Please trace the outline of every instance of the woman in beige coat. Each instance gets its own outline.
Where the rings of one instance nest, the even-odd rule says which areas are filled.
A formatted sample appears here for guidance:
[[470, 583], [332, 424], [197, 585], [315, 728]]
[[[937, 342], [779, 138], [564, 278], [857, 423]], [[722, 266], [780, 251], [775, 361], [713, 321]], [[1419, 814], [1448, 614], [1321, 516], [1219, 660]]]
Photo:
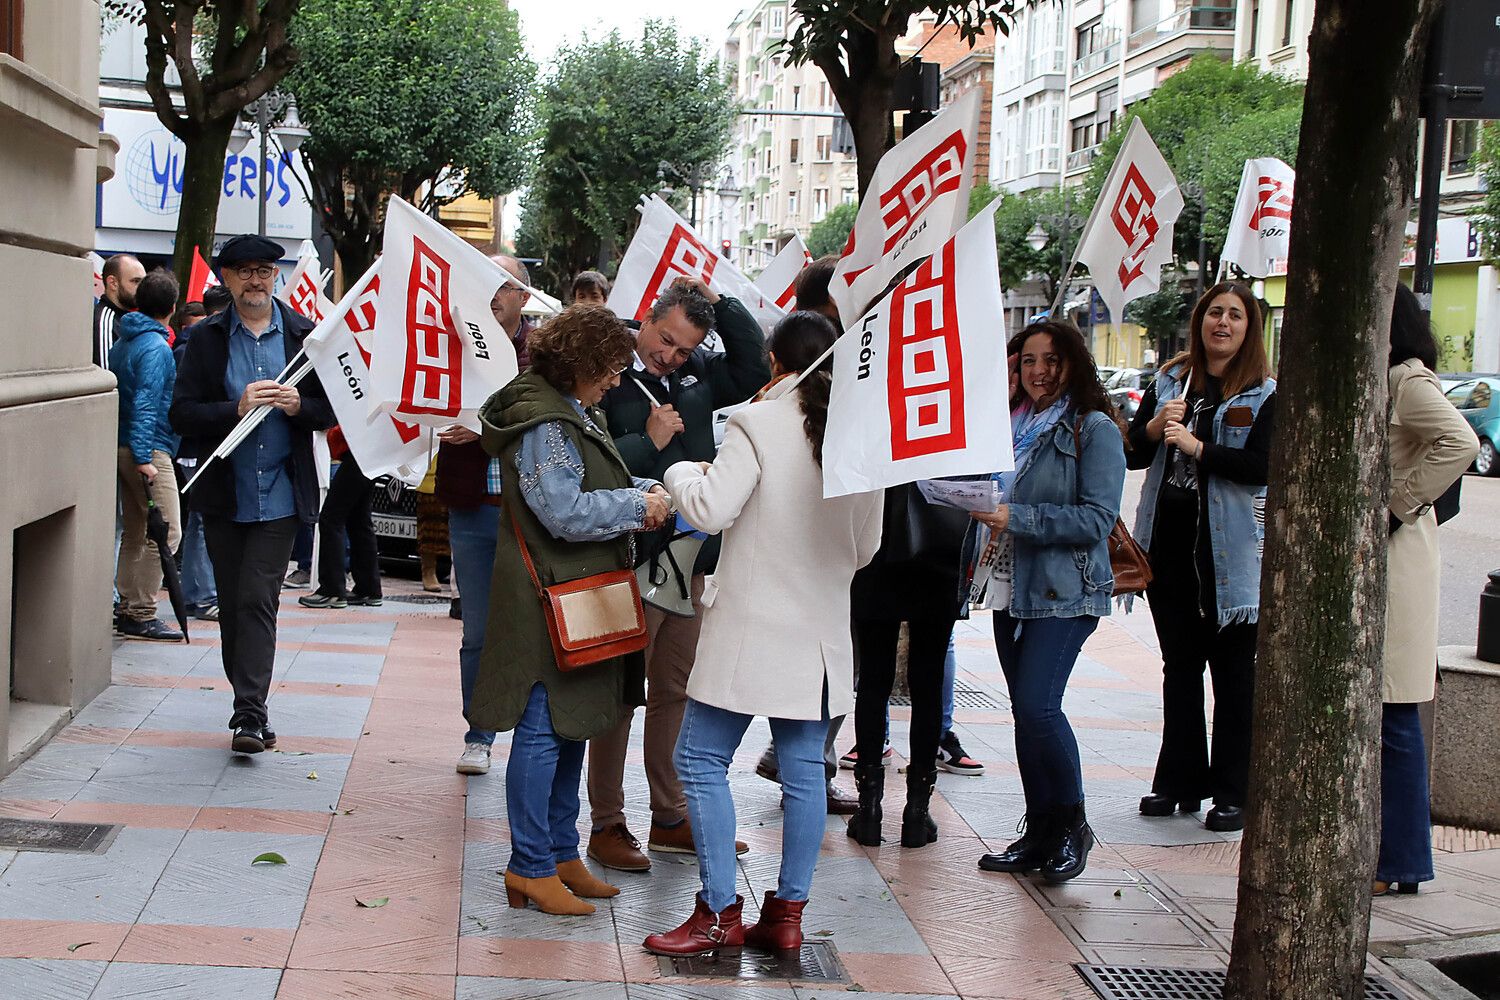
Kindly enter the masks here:
[[[824, 830], [826, 802], [823, 750], [829, 719], [853, 710], [853, 645], [848, 623], [850, 580], [880, 547], [883, 496], [878, 492], [823, 500], [821, 454], [831, 381], [826, 364], [792, 390], [790, 378], [774, 385], [763, 400], [733, 415], [714, 463], [679, 463], [666, 470], [666, 484], [684, 518], [697, 529], [723, 533], [722, 556], [702, 595], [704, 618], [674, 760], [687, 800], [702, 885], [693, 915], [677, 929], [646, 938], [645, 947], [656, 954], [685, 955], [748, 946], [777, 951], [801, 947], [801, 920]], [[780, 883], [762, 902], [759, 924], [741, 927], [742, 898], [736, 893], [735, 816], [726, 771], [754, 716], [768, 716], [777, 749], [785, 808]], [[837, 336], [828, 320], [812, 312], [796, 312], [780, 323], [768, 341], [774, 373], [784, 376], [800, 372], [818, 360]]]
[[1419, 883], [1434, 878], [1431, 848], [1429, 794], [1423, 739], [1417, 712], [1419, 704], [1434, 698], [1438, 627], [1439, 558], [1436, 517], [1431, 507], [1474, 460], [1479, 444], [1471, 428], [1445, 397], [1434, 373], [1437, 346], [1413, 292], [1399, 284], [1392, 315], [1389, 377], [1391, 497], [1389, 502], [1388, 595], [1382, 700], [1382, 833], [1373, 894], [1382, 895], [1394, 885], [1402, 893], [1416, 893]]

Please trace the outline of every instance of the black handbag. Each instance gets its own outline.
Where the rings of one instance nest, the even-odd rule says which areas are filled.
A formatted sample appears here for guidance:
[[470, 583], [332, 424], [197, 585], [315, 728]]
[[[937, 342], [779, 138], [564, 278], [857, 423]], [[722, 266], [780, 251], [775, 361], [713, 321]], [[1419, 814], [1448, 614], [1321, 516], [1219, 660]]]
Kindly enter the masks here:
[[951, 571], [958, 565], [963, 538], [971, 522], [968, 512], [928, 502], [913, 483], [887, 488], [884, 499], [883, 522], [884, 532], [877, 562], [889, 564], [925, 564], [944, 571]]

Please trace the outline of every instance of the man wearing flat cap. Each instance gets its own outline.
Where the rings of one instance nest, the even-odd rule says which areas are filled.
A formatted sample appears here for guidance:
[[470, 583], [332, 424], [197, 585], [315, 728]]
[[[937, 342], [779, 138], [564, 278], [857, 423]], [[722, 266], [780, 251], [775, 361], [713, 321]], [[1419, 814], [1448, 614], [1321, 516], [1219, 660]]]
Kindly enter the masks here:
[[277, 615], [281, 586], [299, 524], [315, 524], [320, 506], [311, 433], [332, 427], [336, 417], [316, 376], [311, 373], [295, 386], [284, 386], [275, 379], [300, 352], [313, 323], [272, 298], [282, 246], [264, 237], [244, 235], [229, 239], [215, 261], [233, 302], [226, 310], [197, 324], [180, 363], [170, 415], [171, 426], [198, 455], [209, 455], [245, 415], [263, 403], [273, 407], [267, 419], [225, 460], [213, 462], [192, 489], [191, 502], [204, 518], [205, 539], [219, 594], [222, 661], [234, 691], [231, 747], [237, 753], [254, 754], [276, 744], [266, 710], [275, 650]]

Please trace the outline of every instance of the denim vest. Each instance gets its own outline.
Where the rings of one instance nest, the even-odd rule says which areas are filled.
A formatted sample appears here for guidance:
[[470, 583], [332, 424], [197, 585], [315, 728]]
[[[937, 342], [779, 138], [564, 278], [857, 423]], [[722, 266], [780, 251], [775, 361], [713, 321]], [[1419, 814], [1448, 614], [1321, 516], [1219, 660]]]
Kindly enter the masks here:
[[[1014, 550], [1014, 572], [1009, 613], [1016, 619], [1058, 618], [1109, 615], [1114, 579], [1106, 540], [1118, 517], [1125, 476], [1123, 441], [1116, 425], [1104, 413], [1092, 412], [1085, 417], [1075, 439], [1076, 415], [1068, 414], [1033, 447], [1024, 465], [1017, 471], [1011, 495], [1002, 499], [1009, 507]], [[966, 556], [972, 557], [977, 534], [972, 529], [966, 542]]]
[[[1257, 506], [1263, 510], [1266, 488], [1237, 484], [1212, 475], [1200, 479], [1200, 489], [1207, 489], [1209, 527], [1219, 628], [1236, 623], [1258, 622], [1261, 567], [1264, 532], [1263, 514], [1257, 517]], [[1275, 391], [1276, 380], [1268, 377], [1264, 383], [1223, 401], [1214, 413], [1212, 442], [1219, 446], [1243, 449], [1252, 426], [1226, 427], [1223, 419], [1230, 406], [1248, 407], [1252, 412], [1252, 424], [1265, 400]], [[1164, 478], [1167, 447], [1159, 447], [1144, 483], [1133, 536], [1145, 551], [1150, 549], [1160, 487]], [[1161, 370], [1155, 381], [1158, 405], [1182, 396], [1185, 388], [1174, 371]]]

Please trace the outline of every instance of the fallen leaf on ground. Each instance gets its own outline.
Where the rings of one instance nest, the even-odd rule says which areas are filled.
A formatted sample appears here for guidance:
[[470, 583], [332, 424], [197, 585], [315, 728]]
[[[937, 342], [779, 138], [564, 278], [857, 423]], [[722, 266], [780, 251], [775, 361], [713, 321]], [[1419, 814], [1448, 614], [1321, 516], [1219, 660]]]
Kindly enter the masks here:
[[367, 900], [356, 898], [357, 906], [363, 908], [376, 908], [385, 906], [389, 901], [389, 897], [380, 897]]
[[284, 865], [288, 863], [286, 859], [281, 854], [274, 852], [266, 852], [254, 858], [251, 863], [252, 865], [264, 863], [274, 865]]
[[315, 770], [308, 773], [307, 779], [315, 781], [319, 779], [316, 771]]
[[85, 941], [67, 946], [67, 951], [71, 953], [75, 952], [80, 949], [87, 946], [98, 943], [93, 941]]
[[824, 937], [828, 937], [832, 936], [834, 932], [830, 930], [821, 930], [814, 932], [813, 936]]

